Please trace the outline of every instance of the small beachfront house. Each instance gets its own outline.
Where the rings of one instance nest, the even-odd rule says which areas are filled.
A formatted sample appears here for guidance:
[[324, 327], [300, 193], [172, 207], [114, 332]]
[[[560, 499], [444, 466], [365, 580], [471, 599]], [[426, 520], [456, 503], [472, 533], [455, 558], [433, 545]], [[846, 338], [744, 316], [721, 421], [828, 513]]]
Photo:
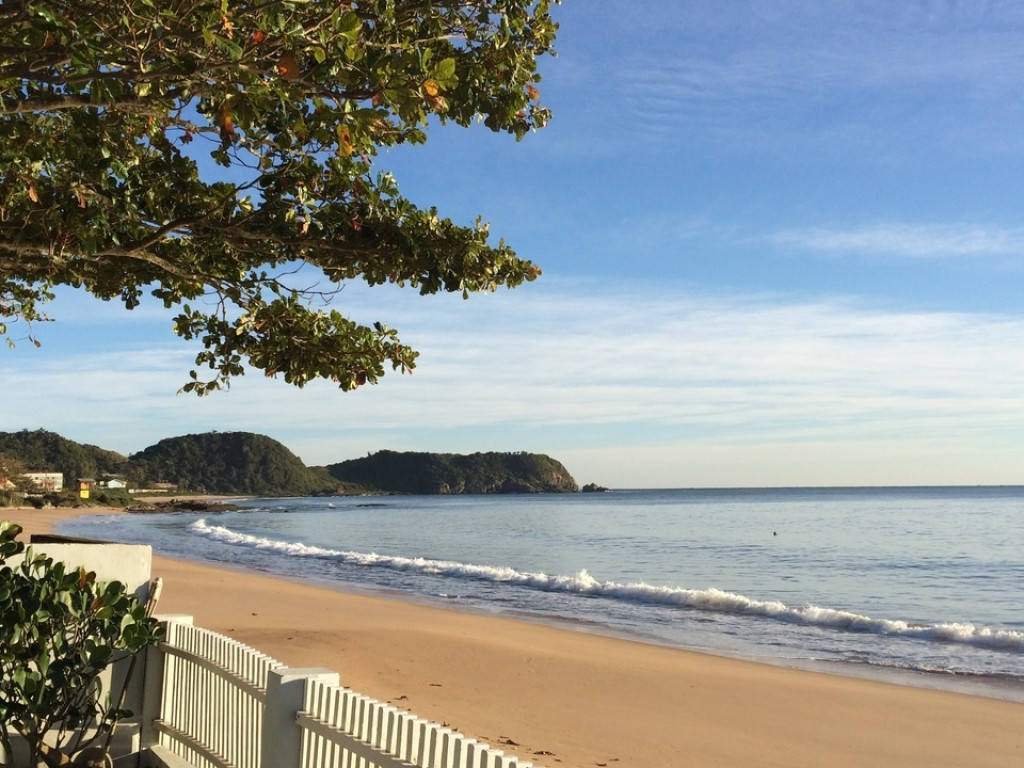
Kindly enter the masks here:
[[59, 472], [45, 472], [25, 472], [24, 477], [32, 483], [33, 491], [41, 493], [60, 493], [63, 489], [63, 473]]

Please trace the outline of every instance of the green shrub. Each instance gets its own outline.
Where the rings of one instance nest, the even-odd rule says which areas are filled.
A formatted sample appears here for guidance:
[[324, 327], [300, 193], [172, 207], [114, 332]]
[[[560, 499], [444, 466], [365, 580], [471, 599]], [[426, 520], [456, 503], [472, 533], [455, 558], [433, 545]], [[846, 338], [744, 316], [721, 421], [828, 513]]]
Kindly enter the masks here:
[[[35, 766], [40, 758], [54, 767], [91, 742], [107, 738], [118, 720], [128, 714], [110, 694], [102, 690], [100, 674], [110, 665], [129, 658], [159, 637], [156, 620], [147, 616], [144, 606], [118, 581], [98, 583], [94, 574], [81, 568], [71, 568], [23, 545], [17, 538], [22, 528], [9, 522], [0, 522], [0, 750], [11, 756], [8, 727], [23, 735], [29, 745], [29, 765]], [[18, 554], [25, 554], [21, 562], [11, 566], [7, 561]], [[95, 726], [95, 733], [87, 740], [84, 733]]]

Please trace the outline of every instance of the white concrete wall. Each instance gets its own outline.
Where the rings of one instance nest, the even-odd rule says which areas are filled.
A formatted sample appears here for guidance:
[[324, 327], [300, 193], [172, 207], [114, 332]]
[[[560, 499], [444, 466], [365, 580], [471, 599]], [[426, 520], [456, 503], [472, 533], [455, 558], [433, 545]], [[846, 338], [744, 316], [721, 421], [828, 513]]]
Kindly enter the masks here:
[[[28, 546], [35, 552], [44, 554], [71, 567], [83, 567], [88, 571], [96, 572], [97, 581], [106, 582], [116, 580], [121, 582], [143, 602], [148, 598], [148, 587], [152, 570], [152, 546], [97, 542], [83, 543], [30, 542]], [[17, 557], [8, 560], [8, 565], [14, 567], [23, 558]]]

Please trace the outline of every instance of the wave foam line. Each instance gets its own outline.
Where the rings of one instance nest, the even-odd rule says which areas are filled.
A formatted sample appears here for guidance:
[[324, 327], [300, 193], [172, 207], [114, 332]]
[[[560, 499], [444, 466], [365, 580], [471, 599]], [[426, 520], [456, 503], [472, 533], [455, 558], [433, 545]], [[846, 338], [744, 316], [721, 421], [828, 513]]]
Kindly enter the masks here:
[[543, 591], [606, 597], [624, 602], [685, 607], [717, 612], [762, 617], [785, 622], [855, 632], [961, 644], [999, 650], [1024, 651], [1024, 632], [979, 626], [969, 623], [915, 624], [899, 620], [877, 619], [850, 612], [807, 604], [800, 607], [789, 606], [780, 601], [762, 601], [714, 588], [699, 590], [650, 585], [642, 582], [627, 584], [596, 580], [584, 569], [574, 576], [521, 572], [509, 567], [486, 566], [418, 557], [413, 558], [336, 550], [294, 542], [284, 542], [235, 532], [225, 527], [208, 525], [203, 518], [188, 525], [192, 533], [221, 543], [293, 556], [329, 559], [349, 565], [382, 568], [519, 586]]

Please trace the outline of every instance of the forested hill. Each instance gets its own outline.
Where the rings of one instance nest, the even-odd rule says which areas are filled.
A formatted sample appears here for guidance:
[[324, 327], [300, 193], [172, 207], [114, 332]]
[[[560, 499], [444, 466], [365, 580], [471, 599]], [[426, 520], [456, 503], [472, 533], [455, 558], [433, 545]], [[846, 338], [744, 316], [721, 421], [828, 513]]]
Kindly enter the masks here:
[[79, 478], [122, 478], [135, 490], [169, 483], [174, 492], [255, 496], [297, 496], [372, 493], [436, 494], [574, 492], [581, 490], [563, 464], [543, 454], [490, 452], [467, 455], [439, 453], [381, 451], [366, 457], [322, 467], [308, 467], [283, 444], [267, 436], [245, 432], [212, 432], [167, 438], [129, 457], [91, 445], [81, 444], [44, 430], [0, 432], [0, 466], [17, 467], [18, 472], [62, 472], [68, 492]]
[[243, 432], [212, 432], [164, 439], [130, 458], [134, 471], [150, 480], [174, 483], [179, 491], [224, 494], [282, 496], [302, 496], [334, 493], [340, 490], [340, 484], [321, 470], [306, 467], [300, 459], [282, 444], [266, 436]]
[[7, 456], [21, 461], [25, 471], [36, 472], [50, 471], [63, 473], [66, 484], [81, 478], [98, 478], [107, 475], [125, 476], [130, 474], [129, 461], [124, 455], [92, 445], [78, 443], [53, 432], [40, 429], [14, 432], [0, 432], [0, 456]]
[[413, 452], [397, 452], [385, 450], [357, 459], [330, 465], [326, 468], [334, 478], [380, 491], [415, 494], [514, 493], [575, 492], [579, 490], [577, 483], [561, 463], [543, 454], [521, 453], [477, 453], [468, 455]]

